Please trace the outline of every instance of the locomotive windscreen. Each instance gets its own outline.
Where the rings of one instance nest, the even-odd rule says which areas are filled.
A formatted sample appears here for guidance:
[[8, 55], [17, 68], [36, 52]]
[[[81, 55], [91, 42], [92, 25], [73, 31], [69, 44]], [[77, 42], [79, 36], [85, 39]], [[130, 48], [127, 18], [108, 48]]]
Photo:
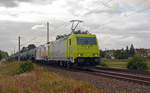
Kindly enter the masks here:
[[77, 37], [77, 44], [86, 45], [96, 45], [96, 38], [94, 37]]

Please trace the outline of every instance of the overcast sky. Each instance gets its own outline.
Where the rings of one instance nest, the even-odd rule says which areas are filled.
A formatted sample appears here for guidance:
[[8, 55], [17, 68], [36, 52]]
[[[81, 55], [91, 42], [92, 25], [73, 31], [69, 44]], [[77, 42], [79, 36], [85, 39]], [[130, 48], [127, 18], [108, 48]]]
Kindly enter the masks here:
[[92, 33], [97, 35], [99, 42], [99, 49], [113, 49], [124, 48], [128, 45], [130, 45], [133, 43], [136, 48], [150, 48], [150, 42], [149, 44], [150, 38], [150, 0], [0, 0], [0, 50], [9, 51], [7, 52], [12, 53], [15, 49], [17, 52], [17, 44], [18, 36], [21, 35], [21, 43], [22, 47], [28, 44], [33, 43], [37, 45], [44, 44], [46, 41], [46, 22], [49, 21], [50, 23], [50, 40], [55, 40], [56, 35], [59, 34], [70, 33], [70, 29], [71, 25], [69, 21], [73, 19], [80, 19], [84, 21], [79, 27], [83, 30], [87, 30]]

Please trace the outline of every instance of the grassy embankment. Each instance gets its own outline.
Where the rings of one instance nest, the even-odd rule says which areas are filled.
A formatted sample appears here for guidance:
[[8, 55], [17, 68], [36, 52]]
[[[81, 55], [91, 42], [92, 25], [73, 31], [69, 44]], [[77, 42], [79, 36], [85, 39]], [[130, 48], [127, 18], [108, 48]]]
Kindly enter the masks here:
[[[107, 64], [108, 67], [115, 68], [121, 68], [126, 69], [126, 64], [127, 66], [128, 60], [126, 59], [119, 59], [121, 60], [117, 59], [112, 59], [114, 60], [110, 59], [106, 59], [104, 60], [100, 60], [104, 63]], [[150, 69], [150, 59], [147, 59], [148, 66]]]
[[11, 63], [4, 63], [0, 64], [0, 93], [100, 93], [94, 86], [88, 83], [83, 82], [81, 81], [77, 81], [70, 78], [66, 78], [62, 76], [52, 72], [48, 72], [46, 68], [40, 67], [35, 64], [34, 65], [34, 70], [30, 72], [26, 72], [21, 74], [16, 74], [19, 66], [22, 63], [20, 62], [13, 62]]

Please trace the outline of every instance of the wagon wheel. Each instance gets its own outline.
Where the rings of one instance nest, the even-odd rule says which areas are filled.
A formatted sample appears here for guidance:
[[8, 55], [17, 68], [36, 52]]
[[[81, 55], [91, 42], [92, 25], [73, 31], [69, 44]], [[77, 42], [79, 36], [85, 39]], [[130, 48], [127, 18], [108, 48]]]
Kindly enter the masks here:
[[61, 60], [59, 63], [59, 66], [63, 67], [63, 62]]
[[72, 64], [69, 62], [67, 62], [67, 67], [66, 65], [67, 69], [71, 69], [72, 68]]
[[66, 67], [68, 69], [70, 69], [70, 65], [69, 62], [67, 62]]

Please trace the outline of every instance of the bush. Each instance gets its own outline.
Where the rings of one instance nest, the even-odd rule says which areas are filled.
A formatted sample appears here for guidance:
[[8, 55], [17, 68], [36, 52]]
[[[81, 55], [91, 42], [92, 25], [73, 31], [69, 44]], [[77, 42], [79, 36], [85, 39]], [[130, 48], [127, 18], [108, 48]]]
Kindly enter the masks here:
[[111, 59], [111, 56], [106, 56], [107, 59]]
[[20, 65], [17, 72], [18, 74], [26, 72], [29, 72], [33, 70], [33, 65], [31, 61], [26, 61], [28, 62], [25, 62], [21, 64]]
[[0, 53], [0, 60], [3, 58], [1, 52]]
[[7, 61], [8, 63], [13, 62], [16, 60], [12, 58], [8, 58]]
[[99, 65], [103, 67], [107, 67], [109, 66], [105, 63], [101, 61], [99, 64]]
[[127, 67], [128, 69], [139, 70], [148, 70], [148, 66], [144, 57], [139, 56], [135, 56], [131, 58], [130, 58], [128, 62]]

